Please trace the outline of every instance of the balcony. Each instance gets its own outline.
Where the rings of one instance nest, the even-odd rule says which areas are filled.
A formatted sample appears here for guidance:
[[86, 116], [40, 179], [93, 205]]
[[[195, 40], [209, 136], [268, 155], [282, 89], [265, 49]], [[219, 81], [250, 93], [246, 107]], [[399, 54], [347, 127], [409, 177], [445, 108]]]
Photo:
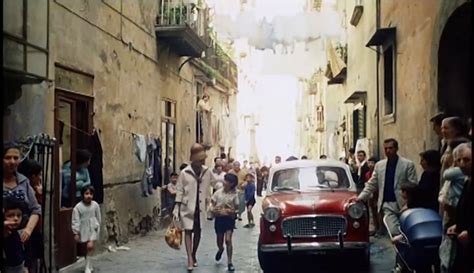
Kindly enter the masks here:
[[156, 25], [155, 29], [157, 39], [169, 45], [174, 52], [180, 56], [201, 57], [203, 52], [208, 47], [207, 40], [206, 29], [207, 24], [206, 17], [207, 10], [189, 1], [177, 0], [159, 0], [159, 13], [156, 19]]
[[208, 76], [215, 78], [217, 82], [220, 82], [230, 88], [236, 88], [238, 80], [238, 73], [237, 66], [233, 60], [227, 54], [216, 41], [212, 41], [210, 45], [206, 50], [205, 57], [201, 59], [205, 64]]

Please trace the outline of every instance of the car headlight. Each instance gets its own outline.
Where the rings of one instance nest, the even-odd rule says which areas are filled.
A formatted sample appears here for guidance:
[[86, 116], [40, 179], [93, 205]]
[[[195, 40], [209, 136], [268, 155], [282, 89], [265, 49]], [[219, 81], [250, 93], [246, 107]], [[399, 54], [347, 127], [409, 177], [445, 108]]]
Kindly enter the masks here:
[[366, 208], [364, 204], [359, 202], [355, 202], [348, 205], [347, 211], [350, 217], [354, 219], [360, 219], [365, 214], [366, 210]]
[[272, 223], [276, 222], [279, 219], [280, 215], [280, 211], [278, 208], [274, 207], [269, 207], [264, 210], [263, 215], [264, 219], [269, 222]]

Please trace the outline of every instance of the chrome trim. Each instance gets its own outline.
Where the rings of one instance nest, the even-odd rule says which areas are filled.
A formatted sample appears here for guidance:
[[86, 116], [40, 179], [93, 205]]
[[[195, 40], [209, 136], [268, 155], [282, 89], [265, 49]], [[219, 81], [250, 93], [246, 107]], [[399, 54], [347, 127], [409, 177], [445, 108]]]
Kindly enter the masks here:
[[[340, 246], [339, 242], [312, 242], [310, 243], [294, 243], [291, 245], [292, 251], [301, 251], [322, 250], [340, 250]], [[286, 243], [280, 243], [276, 244], [262, 244], [259, 249], [263, 252], [287, 252], [288, 248]], [[369, 242], [344, 242], [344, 249], [351, 249], [355, 250], [360, 249], [365, 249], [369, 247]]]
[[[303, 218], [308, 218], [325, 217], [342, 218], [344, 221], [344, 227], [343, 236], [347, 235], [347, 227], [348, 223], [347, 218], [339, 214], [307, 214], [305, 215], [291, 216], [284, 218], [281, 222], [281, 227], [282, 233], [283, 233], [283, 224], [288, 220], [298, 219]], [[318, 238], [337, 237], [337, 234], [333, 236], [313, 235], [293, 236], [291, 237], [296, 238]], [[282, 237], [287, 238], [286, 234], [281, 234], [284, 236]]]

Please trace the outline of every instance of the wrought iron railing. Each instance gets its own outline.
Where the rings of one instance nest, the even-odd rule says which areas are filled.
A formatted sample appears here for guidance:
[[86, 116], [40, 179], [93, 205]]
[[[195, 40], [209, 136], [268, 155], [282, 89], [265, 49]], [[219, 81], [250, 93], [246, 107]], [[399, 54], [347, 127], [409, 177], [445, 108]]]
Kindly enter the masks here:
[[210, 66], [217, 71], [218, 71], [221, 76], [226, 79], [232, 83], [232, 85], [237, 85], [237, 66], [231, 58], [222, 48], [216, 41], [212, 41], [206, 51], [205, 56], [203, 60]]
[[[43, 191], [42, 200], [37, 200], [41, 202], [43, 217], [41, 229], [42, 242], [45, 248], [42, 252], [44, 254], [40, 258], [39, 272], [43, 273], [48, 272], [52, 272], [53, 262], [53, 247], [52, 242], [53, 230], [53, 211], [54, 207], [53, 203], [54, 181], [54, 148], [56, 143], [56, 139], [45, 134], [38, 134], [40, 135], [31, 136], [25, 139], [18, 141], [23, 148], [24, 158], [34, 159], [43, 167], [42, 174], [42, 185]], [[46, 241], [48, 242], [48, 247], [45, 246]], [[46, 236], [45, 231], [49, 234]], [[44, 228], [47, 224], [47, 229]]]
[[159, 9], [157, 18], [156, 22], [157, 26], [182, 26], [186, 25], [192, 29], [200, 36], [205, 36], [205, 9], [200, 9], [197, 5], [184, 0], [159, 0]]

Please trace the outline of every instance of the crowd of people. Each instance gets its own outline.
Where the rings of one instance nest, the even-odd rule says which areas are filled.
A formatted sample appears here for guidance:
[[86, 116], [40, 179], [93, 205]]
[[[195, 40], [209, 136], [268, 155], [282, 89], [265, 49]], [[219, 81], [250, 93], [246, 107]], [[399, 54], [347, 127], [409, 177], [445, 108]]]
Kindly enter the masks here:
[[426, 208], [439, 212], [442, 218], [444, 234], [439, 253], [439, 262], [433, 265], [437, 272], [472, 272], [474, 264], [471, 256], [474, 250], [472, 237], [474, 216], [473, 201], [473, 189], [471, 180], [472, 150], [472, 129], [471, 120], [466, 121], [458, 117], [449, 117], [441, 113], [432, 118], [433, 129], [440, 138], [439, 149], [422, 151], [419, 155], [419, 163], [423, 171], [419, 179], [416, 173], [415, 163], [411, 160], [398, 155], [399, 145], [396, 139], [391, 138], [385, 140], [383, 146], [386, 158], [377, 162], [372, 158], [365, 161], [365, 151], [357, 151], [357, 157], [352, 150], [346, 163], [350, 166], [351, 172], [360, 192], [358, 199], [369, 202], [374, 221], [375, 228], [378, 233], [382, 233], [383, 227], [380, 222], [382, 215], [385, 220], [385, 224], [393, 242], [397, 243], [401, 239], [399, 226], [399, 217], [406, 209], [415, 208]]
[[[398, 154], [399, 142], [391, 137], [383, 142], [385, 158], [380, 160], [367, 155], [365, 151], [350, 149], [347, 157], [339, 158], [348, 165], [359, 194], [357, 199], [368, 203], [374, 226], [371, 235], [382, 236], [385, 232], [381, 219], [385, 216], [386, 228], [395, 244], [400, 239], [399, 218], [402, 212], [409, 208], [422, 207], [439, 212], [443, 219], [444, 238], [440, 248], [439, 272], [472, 272], [474, 264], [469, 255], [473, 253], [473, 191], [471, 174], [472, 144], [472, 124], [458, 117], [448, 117], [440, 113], [432, 118], [433, 130], [440, 136], [439, 149], [419, 152], [419, 163], [423, 171], [418, 178], [414, 161]], [[207, 157], [206, 147], [200, 144], [194, 144], [190, 152], [190, 164], [181, 164], [179, 173], [170, 173], [170, 183], [162, 187], [166, 192], [166, 206], [172, 214], [174, 221], [179, 222], [184, 230], [189, 272], [198, 265], [196, 255], [200, 240], [202, 223], [207, 220], [214, 220], [217, 246], [216, 261], [220, 260], [226, 250], [228, 270], [235, 271], [232, 261], [232, 237], [237, 221], [241, 221], [246, 210], [247, 222], [244, 228], [251, 228], [255, 226], [252, 210], [256, 203], [256, 196], [261, 196], [265, 188], [271, 166], [267, 166], [245, 160], [241, 163], [223, 154], [213, 160], [214, 165], [211, 169], [203, 165]], [[22, 159], [21, 148], [13, 143], [6, 143], [3, 150], [3, 203], [4, 225], [3, 232], [4, 242], [3, 249], [6, 272], [37, 272], [39, 262], [43, 254], [41, 222], [43, 194], [42, 183], [42, 166], [34, 160]], [[72, 228], [75, 240], [84, 248], [86, 259], [86, 273], [93, 270], [88, 256], [92, 255], [99, 232], [101, 220], [99, 205], [93, 200], [94, 188], [91, 184], [87, 169], [91, 156], [87, 150], [78, 150], [77, 159], [75, 203], [71, 203], [69, 187], [71, 172], [67, 162], [63, 165], [61, 206], [73, 206]], [[279, 164], [283, 159], [277, 155], [273, 164]], [[286, 161], [299, 160], [292, 155]], [[328, 156], [322, 155], [318, 158], [324, 160]], [[308, 156], [302, 156], [300, 160], [306, 160]]]
[[[43, 193], [43, 167], [38, 161], [25, 157], [22, 153], [22, 148], [19, 144], [12, 142], [4, 143], [3, 150], [3, 214], [4, 218], [3, 233], [4, 242], [2, 246], [3, 252], [3, 270], [8, 273], [12, 272], [40, 272], [44, 256], [42, 215], [44, 198]], [[86, 273], [93, 270], [87, 257], [92, 255], [94, 247], [93, 242], [98, 239], [101, 219], [99, 206], [93, 199], [94, 189], [91, 183], [87, 167], [90, 161], [91, 155], [87, 150], [78, 150], [76, 154], [78, 165], [75, 178], [76, 182], [76, 202], [72, 203], [70, 192], [71, 172], [70, 161], [66, 162], [62, 169], [62, 193], [61, 200], [62, 206], [73, 207], [72, 227], [74, 238], [85, 251], [86, 263]]]

